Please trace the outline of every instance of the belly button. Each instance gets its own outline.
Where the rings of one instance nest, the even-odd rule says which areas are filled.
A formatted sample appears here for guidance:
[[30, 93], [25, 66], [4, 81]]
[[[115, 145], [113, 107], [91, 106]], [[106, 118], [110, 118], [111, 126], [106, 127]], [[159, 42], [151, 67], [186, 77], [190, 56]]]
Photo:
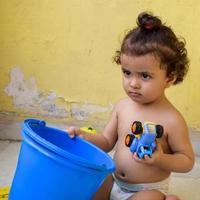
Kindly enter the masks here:
[[122, 177], [125, 177], [125, 173], [121, 172], [123, 173], [120, 173]]

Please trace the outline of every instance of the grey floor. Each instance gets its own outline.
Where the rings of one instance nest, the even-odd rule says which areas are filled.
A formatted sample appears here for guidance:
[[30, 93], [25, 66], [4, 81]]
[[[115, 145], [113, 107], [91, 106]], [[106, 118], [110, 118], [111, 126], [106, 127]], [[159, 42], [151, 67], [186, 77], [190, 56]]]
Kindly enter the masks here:
[[[196, 156], [196, 161], [193, 170], [188, 173], [180, 174], [182, 173], [172, 173], [171, 179], [170, 182], [170, 193], [178, 195], [182, 200], [200, 200], [199, 194], [200, 195], [199, 189], [200, 191], [200, 133], [195, 133], [191, 132], [191, 138], [194, 149]], [[2, 128], [0, 122], [0, 138], [3, 138], [3, 140], [0, 140], [0, 187], [9, 186], [11, 185], [12, 180], [15, 170], [17, 162], [20, 147], [21, 143], [20, 141], [7, 140], [6, 135], [10, 126], [4, 127]], [[15, 129], [11, 126], [12, 127], [9, 131], [10, 136], [12, 134], [11, 131], [16, 132], [19, 128], [19, 127]]]

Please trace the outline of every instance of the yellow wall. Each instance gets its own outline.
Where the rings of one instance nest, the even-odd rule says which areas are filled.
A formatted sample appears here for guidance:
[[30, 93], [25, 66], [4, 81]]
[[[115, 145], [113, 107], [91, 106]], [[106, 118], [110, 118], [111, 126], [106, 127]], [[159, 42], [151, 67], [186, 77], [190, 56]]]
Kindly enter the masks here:
[[173, 102], [184, 115], [190, 127], [196, 128], [200, 130], [200, 92], [200, 83], [199, 78], [200, 70], [199, 66], [200, 62], [200, 48], [199, 50], [200, 39], [199, 35], [200, 29], [200, 19], [199, 21], [200, 3], [198, 0], [123, 0], [57, 0], [14, 0], [8, 1], [2, 0], [0, 3], [0, 70], [0, 112], [4, 112], [21, 114], [26, 113], [38, 113], [60, 117], [70, 117], [72, 109], [74, 116], [78, 119], [85, 119], [93, 113], [100, 113], [109, 112], [116, 101], [124, 95], [121, 85], [121, 80], [119, 67], [112, 63], [112, 57], [115, 51], [119, 46], [121, 40], [126, 30], [133, 27], [138, 13], [145, 10], [149, 10], [163, 19], [166, 23], [172, 27], [177, 34], [185, 37], [191, 64], [190, 70], [185, 82], [178, 86], [173, 86], [167, 93]]

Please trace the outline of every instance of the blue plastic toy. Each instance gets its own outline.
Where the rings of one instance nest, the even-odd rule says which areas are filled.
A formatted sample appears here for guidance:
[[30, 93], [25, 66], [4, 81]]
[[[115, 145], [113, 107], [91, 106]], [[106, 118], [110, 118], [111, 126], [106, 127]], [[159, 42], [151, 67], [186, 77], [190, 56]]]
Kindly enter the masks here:
[[142, 123], [138, 121], [134, 121], [131, 128], [132, 134], [128, 134], [125, 139], [125, 143], [127, 147], [130, 147], [130, 151], [134, 153], [136, 152], [139, 158], [141, 159], [145, 156], [143, 155], [147, 155], [150, 157], [151, 157], [156, 147], [156, 141], [155, 143], [156, 138], [161, 138], [163, 134], [163, 126], [154, 124], [154, 123], [149, 122], [145, 122], [143, 126], [142, 127]]

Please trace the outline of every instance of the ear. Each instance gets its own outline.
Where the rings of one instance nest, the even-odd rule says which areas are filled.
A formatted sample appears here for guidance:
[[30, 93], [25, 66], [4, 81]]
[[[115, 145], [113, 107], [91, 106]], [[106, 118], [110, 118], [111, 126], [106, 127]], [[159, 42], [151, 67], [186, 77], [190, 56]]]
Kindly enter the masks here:
[[169, 86], [173, 85], [177, 78], [177, 74], [176, 76], [173, 72], [170, 76], [166, 77], [166, 88], [171, 87]]

